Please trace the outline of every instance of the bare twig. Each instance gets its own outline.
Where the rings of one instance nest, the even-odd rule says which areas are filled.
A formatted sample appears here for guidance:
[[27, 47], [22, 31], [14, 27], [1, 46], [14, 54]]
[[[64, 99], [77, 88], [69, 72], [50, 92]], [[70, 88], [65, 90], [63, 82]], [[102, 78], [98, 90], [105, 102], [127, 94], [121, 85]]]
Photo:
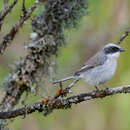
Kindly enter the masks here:
[[28, 8], [28, 12], [27, 10], [26, 14], [24, 14], [25, 16], [20, 17], [20, 18], [17, 24], [15, 24], [9, 32], [9, 33], [4, 36], [3, 39], [2, 43], [0, 45], [0, 53], [3, 54], [3, 53], [7, 47], [11, 42], [13, 40], [19, 29], [24, 23], [31, 15], [34, 10], [35, 10], [38, 5], [38, 1], [36, 1], [32, 6], [29, 10]]
[[18, 0], [14, 0], [12, 4], [8, 7], [6, 5], [6, 9], [4, 8], [0, 13], [0, 29], [1, 31], [2, 24], [5, 17], [14, 7], [16, 4]]
[[54, 109], [66, 109], [71, 107], [73, 103], [74, 104], [77, 104], [81, 102], [90, 100], [99, 98], [103, 98], [108, 96], [115, 95], [121, 93], [130, 93], [130, 85], [125, 85], [127, 86], [123, 86], [114, 88], [109, 88], [102, 90], [94, 91], [87, 93], [83, 93], [75, 96], [67, 97], [69, 98], [61, 97], [56, 97], [58, 98], [52, 97], [54, 98], [50, 97], [44, 99], [44, 103], [41, 104], [41, 102], [37, 102], [33, 104], [30, 106], [25, 107], [16, 109], [17, 110], [14, 110], [6, 112], [0, 112], [0, 119], [5, 119], [14, 118], [18, 116], [22, 116], [26, 114], [30, 114], [34, 112], [41, 112], [45, 115], [47, 115], [51, 113]]
[[129, 27], [121, 37], [117, 43], [118, 44], [119, 44], [128, 36], [130, 32], [130, 28]]
[[25, 5], [25, 0], [23, 0], [22, 7], [22, 13], [23, 13], [22, 17], [25, 17], [27, 12]]

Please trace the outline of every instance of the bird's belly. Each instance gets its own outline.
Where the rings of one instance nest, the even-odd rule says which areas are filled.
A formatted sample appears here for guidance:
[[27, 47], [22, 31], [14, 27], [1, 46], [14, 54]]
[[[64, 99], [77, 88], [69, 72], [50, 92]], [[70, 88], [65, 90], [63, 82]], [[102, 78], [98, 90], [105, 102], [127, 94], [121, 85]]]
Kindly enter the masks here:
[[116, 61], [114, 60], [110, 62], [110, 60], [108, 60], [105, 62], [106, 63], [100, 66], [98, 66], [87, 71], [82, 74], [81, 77], [85, 79], [88, 83], [88, 84], [92, 85], [96, 86], [94, 85], [104, 84], [104, 83], [112, 78], [115, 72], [116, 68]]

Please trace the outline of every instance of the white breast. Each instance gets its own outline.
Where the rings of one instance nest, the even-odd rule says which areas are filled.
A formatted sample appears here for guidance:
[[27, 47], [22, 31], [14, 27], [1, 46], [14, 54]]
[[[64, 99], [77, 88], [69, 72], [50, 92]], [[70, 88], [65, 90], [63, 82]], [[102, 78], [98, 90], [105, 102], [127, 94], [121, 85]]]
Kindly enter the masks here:
[[108, 54], [107, 57], [111, 59], [116, 59], [117, 60], [119, 58], [120, 54], [120, 52], [115, 52], [117, 53]]
[[112, 78], [114, 74], [116, 69], [117, 61], [115, 58], [111, 58], [109, 57], [105, 62], [104, 64], [91, 69], [81, 74], [81, 78], [83, 78], [91, 85], [96, 86], [94, 85], [104, 84], [104, 83]]

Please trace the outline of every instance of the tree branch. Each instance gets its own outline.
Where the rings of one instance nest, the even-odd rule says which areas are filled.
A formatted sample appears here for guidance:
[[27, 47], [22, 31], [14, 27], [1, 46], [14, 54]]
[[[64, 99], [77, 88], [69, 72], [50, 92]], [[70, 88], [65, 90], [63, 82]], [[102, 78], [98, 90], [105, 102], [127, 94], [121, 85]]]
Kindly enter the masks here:
[[11, 11], [14, 7], [16, 4], [18, 0], [14, 0], [12, 4], [8, 7], [6, 9], [4, 8], [0, 13], [0, 29], [1, 31], [2, 24], [5, 17], [10, 11], [11, 13]]
[[[35, 91], [33, 90], [38, 87], [39, 82], [43, 76], [43, 75], [47, 74], [49, 65], [51, 61], [51, 56], [53, 55], [57, 55], [58, 50], [60, 46], [64, 44], [64, 36], [63, 32], [64, 28], [74, 27], [71, 25], [76, 25], [82, 16], [86, 13], [87, 7], [87, 5], [86, 0], [78, 0], [74, 1], [66, 0], [48, 0], [45, 4], [44, 11], [39, 13], [41, 14], [37, 16], [32, 20], [32, 27], [33, 31], [37, 36], [36, 38], [31, 41], [27, 47], [29, 53], [24, 57], [18, 61], [15, 65], [14, 69], [11, 74], [7, 77], [5, 81], [4, 86], [6, 88], [6, 92], [4, 97], [1, 103], [0, 108], [1, 111], [5, 111], [12, 110], [19, 100], [24, 91], [30, 92], [31, 90]], [[1, 119], [0, 122], [0, 129], [4, 128], [6, 124], [5, 120]]]
[[24, 116], [30, 114], [34, 112], [39, 112], [44, 114], [42, 115], [47, 115], [51, 113], [53, 110], [58, 109], [66, 109], [71, 107], [73, 103], [74, 104], [77, 104], [82, 102], [99, 98], [103, 98], [109, 96], [115, 95], [121, 93], [130, 93], [130, 85], [125, 85], [127, 86], [122, 86], [114, 88], [108, 88], [103, 90], [93, 91], [88, 93], [84, 93], [74, 96], [69, 97], [67, 98], [60, 96], [55, 97], [55, 95], [52, 99], [52, 97], [44, 98], [44, 102], [37, 102], [33, 104], [30, 106], [25, 107], [10, 111], [6, 112], [0, 112], [0, 119], [5, 119], [14, 118], [18, 116]]
[[[13, 118], [18, 116], [23, 115], [30, 114], [36, 111], [41, 112], [45, 115], [47, 115], [53, 111], [55, 109], [61, 109], [70, 108], [72, 104], [76, 104], [85, 101], [97, 98], [102, 98], [108, 96], [117, 94], [122, 93], [130, 93], [130, 85], [126, 85], [128, 86], [123, 86], [114, 88], [110, 88], [102, 90], [97, 91], [93, 91], [89, 93], [85, 93], [74, 96], [73, 96], [66, 98], [63, 96], [68, 94], [66, 93], [69, 93], [69, 89], [71, 88], [65, 88], [67, 89], [58, 91], [54, 97], [42, 98], [44, 99], [40, 102], [37, 102], [30, 106], [26, 107], [25, 107], [11, 111], [5, 112], [0, 112], [0, 118], [3, 119]], [[128, 31], [125, 32], [117, 43], [121, 43], [128, 35], [130, 32], [128, 28]], [[34, 45], [33, 44], [28, 48], [34, 49]], [[44, 41], [44, 39], [40, 39], [38, 42]], [[62, 85], [60, 82], [61, 87], [62, 89]], [[46, 45], [46, 42], [43, 44]], [[37, 45], [37, 43], [34, 44]]]
[[11, 42], [14, 38], [18, 31], [21, 26], [22, 28], [22, 26], [24, 23], [31, 15], [38, 5], [38, 1], [35, 1], [31, 8], [26, 11], [26, 15], [24, 11], [23, 14], [24, 12], [23, 16], [21, 16], [18, 22], [18, 23], [15, 24], [11, 29], [8, 34], [6, 34], [3, 38], [3, 40], [0, 45], [0, 54], [4, 54], [3, 53], [7, 47]]

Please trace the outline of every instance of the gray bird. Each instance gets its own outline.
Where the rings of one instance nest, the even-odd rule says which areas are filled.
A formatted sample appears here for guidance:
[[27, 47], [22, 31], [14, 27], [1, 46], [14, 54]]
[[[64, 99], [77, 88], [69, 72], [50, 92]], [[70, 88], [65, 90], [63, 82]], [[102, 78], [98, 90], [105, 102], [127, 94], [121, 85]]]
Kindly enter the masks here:
[[116, 70], [117, 66], [117, 60], [120, 55], [120, 52], [124, 52], [125, 50], [118, 45], [117, 44], [110, 43], [106, 45], [101, 49], [101, 50], [87, 61], [79, 70], [74, 73], [74, 75], [60, 80], [54, 81], [54, 83], [64, 82], [64, 81], [72, 79], [76, 79], [77, 81], [82, 78], [83, 79], [89, 84], [96, 87], [96, 90], [98, 85], [102, 85], [112, 78]]

